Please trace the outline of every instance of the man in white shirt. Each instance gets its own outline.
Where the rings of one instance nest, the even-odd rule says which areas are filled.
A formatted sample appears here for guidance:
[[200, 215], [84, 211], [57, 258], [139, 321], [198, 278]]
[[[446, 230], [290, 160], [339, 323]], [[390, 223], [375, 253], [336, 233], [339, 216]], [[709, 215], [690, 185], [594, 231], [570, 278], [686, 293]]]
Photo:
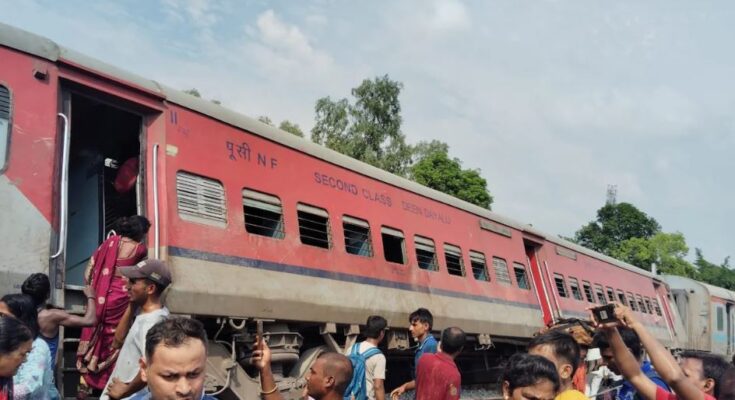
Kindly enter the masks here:
[[[385, 400], [385, 394], [384, 383], [386, 372], [386, 358], [382, 353], [378, 353], [366, 359], [365, 364], [365, 374], [366, 380], [365, 385], [367, 396], [369, 400]], [[387, 325], [387, 320], [381, 316], [370, 316], [367, 320], [365, 331], [363, 332], [366, 337], [365, 341], [359, 343], [359, 352], [362, 354], [371, 348], [376, 348], [384, 338]]]
[[169, 315], [168, 309], [161, 304], [161, 293], [171, 284], [171, 273], [164, 261], [149, 259], [130, 267], [119, 267], [118, 272], [128, 278], [127, 288], [131, 303], [138, 309], [138, 313], [126, 337], [120, 352], [114, 369], [100, 400], [117, 400], [127, 398], [144, 389], [146, 385], [141, 376], [139, 361], [145, 354], [146, 335], [149, 329]]

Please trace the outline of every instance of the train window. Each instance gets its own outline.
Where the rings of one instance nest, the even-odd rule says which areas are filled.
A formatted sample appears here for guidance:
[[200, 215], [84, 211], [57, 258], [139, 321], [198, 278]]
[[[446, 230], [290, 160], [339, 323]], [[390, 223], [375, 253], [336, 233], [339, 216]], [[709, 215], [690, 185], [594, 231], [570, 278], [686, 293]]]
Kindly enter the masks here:
[[284, 238], [284, 223], [281, 202], [278, 197], [248, 189], [243, 189], [243, 205], [245, 225], [246, 231], [253, 234], [280, 239]]
[[465, 274], [464, 267], [461, 250], [459, 247], [445, 243], [444, 245], [445, 261], [447, 266], [447, 270], [449, 274], [459, 276], [464, 276]]
[[657, 300], [658, 299], [652, 299], [654, 310], [658, 316], [662, 316], [662, 314], [661, 309]]
[[470, 250], [469, 254], [470, 256], [471, 266], [474, 278], [480, 281], [491, 281], [487, 270], [485, 254]]
[[636, 295], [637, 302], [639, 307], [640, 311], [644, 313], [649, 313], [649, 312], [646, 307], [642, 297], [640, 296], [642, 295]]
[[614, 291], [611, 287], [606, 287], [606, 290], [608, 302], [614, 302], [616, 301]]
[[599, 304], [603, 304], [603, 305], [607, 303], [602, 286], [598, 284], [595, 284], [595, 294]]
[[627, 299], [626, 301], [625, 295], [621, 290], [617, 290], [616, 294], [617, 292], [618, 301], [622, 304], [627, 306], [628, 304]]
[[297, 214], [299, 226], [299, 231], [300, 239], [303, 244], [327, 249], [331, 247], [331, 233], [329, 225], [329, 217], [327, 211], [324, 209], [300, 203], [297, 206]]
[[343, 216], [343, 229], [345, 241], [345, 248], [347, 253], [367, 257], [373, 257], [373, 251], [369, 223], [364, 220], [348, 216]]
[[0, 171], [4, 171], [7, 158], [9, 145], [10, 131], [11, 133], [10, 122], [11, 102], [9, 89], [7, 87], [0, 85]]
[[724, 331], [724, 310], [722, 306], [718, 305], [716, 307], [717, 331]]
[[634, 296], [632, 293], [628, 292], [627, 294], [628, 302], [628, 306], [634, 311], [638, 311], [638, 307], [635, 300]]
[[225, 227], [227, 222], [226, 215], [225, 195], [222, 183], [216, 180], [193, 174], [187, 172], [179, 171], [176, 176], [177, 204], [179, 216], [184, 220], [221, 227]]
[[576, 300], [583, 300], [582, 296], [577, 279], [573, 277], [569, 277], [569, 285], [571, 289], [572, 295]]
[[402, 231], [382, 226], [381, 233], [384, 251], [384, 256], [387, 261], [401, 264], [405, 264], [405, 253], [404, 236]]
[[647, 309], [650, 314], [654, 314], [654, 309], [651, 302], [650, 298], [646, 297], [644, 299], [645, 304]]
[[591, 303], [595, 303], [595, 300], [593, 296], [591, 284], [587, 281], [583, 281], [583, 288], [586, 300]]
[[568, 297], [566, 287], [563, 276], [559, 274], [554, 274], [554, 278], [557, 290], [558, 293], [560, 297]]
[[432, 271], [438, 271], [438, 263], [436, 255], [436, 251], [434, 241], [431, 239], [420, 236], [414, 236], [414, 244], [416, 251], [416, 257], [419, 268]]
[[506, 260], [497, 257], [493, 257], [493, 266], [495, 271], [497, 282], [503, 284], [508, 285], [512, 285]]
[[514, 270], [517, 283], [519, 288], [523, 289], [530, 290], [530, 286], [527, 277], [525, 265], [518, 263], [514, 263]]

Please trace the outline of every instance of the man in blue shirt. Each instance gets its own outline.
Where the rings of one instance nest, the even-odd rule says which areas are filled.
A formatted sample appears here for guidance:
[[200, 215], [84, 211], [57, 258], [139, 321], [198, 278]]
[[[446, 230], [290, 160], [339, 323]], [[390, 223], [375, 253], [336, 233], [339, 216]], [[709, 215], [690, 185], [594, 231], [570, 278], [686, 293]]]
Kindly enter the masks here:
[[419, 344], [415, 352], [414, 367], [412, 374], [414, 380], [407, 382], [395, 389], [391, 393], [391, 398], [396, 399], [408, 390], [414, 390], [416, 386], [416, 370], [420, 357], [425, 354], [437, 352], [437, 340], [432, 336], [431, 331], [433, 323], [433, 317], [430, 311], [424, 308], [420, 308], [409, 315], [409, 330], [412, 336]]
[[[644, 352], [638, 335], [631, 329], [621, 327], [619, 330], [625, 344], [638, 361], [642, 372], [658, 386], [670, 392], [669, 387], [656, 372], [650, 362], [643, 360]], [[612, 372], [617, 375], [621, 374], [613, 356], [613, 352], [606, 336], [604, 333], [598, 333], [594, 339], [592, 347], [599, 348], [603, 363]], [[618, 390], [615, 400], [640, 400], [640, 397], [631, 383], [624, 380], [622, 385]]]

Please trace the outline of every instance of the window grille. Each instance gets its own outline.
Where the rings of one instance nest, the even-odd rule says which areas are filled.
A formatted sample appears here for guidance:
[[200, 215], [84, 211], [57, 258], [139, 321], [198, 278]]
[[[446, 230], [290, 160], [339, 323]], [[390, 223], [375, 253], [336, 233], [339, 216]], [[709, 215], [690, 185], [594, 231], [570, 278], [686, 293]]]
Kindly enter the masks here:
[[598, 284], [595, 284], [595, 292], [598, 302], [598, 303], [603, 305], [607, 303], [602, 286]]
[[563, 276], [559, 274], [554, 274], [554, 278], [557, 290], [558, 293], [560, 297], [568, 297], [568, 296]]
[[617, 291], [618, 300], [620, 303], [627, 306], [628, 304], [627, 299], [626, 301], [625, 294], [620, 290]]
[[11, 105], [10, 90], [6, 87], [0, 84], [0, 171], [4, 170], [7, 159], [9, 147], [11, 129], [10, 125]]
[[373, 257], [373, 249], [370, 231], [369, 223], [364, 220], [347, 216], [343, 216], [343, 229], [345, 240], [345, 248], [347, 253], [367, 257]]
[[636, 295], [637, 302], [639, 307], [639, 310], [644, 313], [648, 313], [648, 311], [642, 298], [641, 295]]
[[438, 263], [436, 255], [436, 251], [434, 241], [431, 239], [420, 236], [414, 236], [414, 243], [418, 267], [425, 270], [436, 271], [438, 270]]
[[639, 311], [633, 294], [629, 292], [627, 293], [628, 297], [628, 304], [632, 311]]
[[321, 208], [299, 203], [297, 206], [297, 214], [299, 226], [299, 231], [301, 242], [307, 245], [328, 249], [331, 247], [331, 232], [329, 224], [329, 217], [327, 211]]
[[652, 305], [651, 300], [650, 298], [646, 297], [644, 299], [645, 304], [647, 309], [650, 314], [654, 314], [655, 311]]
[[219, 181], [186, 172], [181, 171], [177, 173], [176, 185], [178, 213], [181, 218], [189, 221], [221, 227], [225, 227], [227, 222], [226, 217], [225, 195], [223, 186]]
[[569, 285], [571, 289], [572, 295], [574, 299], [582, 301], [583, 300], [581, 291], [579, 287], [578, 281], [577, 279], [573, 277], [569, 277]]
[[608, 302], [614, 302], [616, 301], [614, 291], [611, 287], [607, 287], [606, 289]]
[[518, 263], [514, 263], [514, 271], [517, 283], [519, 288], [523, 289], [530, 290], [530, 286], [527, 275], [525, 265]]
[[445, 244], [444, 245], [445, 261], [447, 266], [447, 270], [449, 274], [459, 276], [464, 276], [465, 274], [463, 261], [461, 251], [459, 247], [453, 245]]
[[662, 316], [662, 312], [658, 302], [657, 299], [652, 299], [653, 304], [654, 308], [655, 311], [658, 316]]
[[583, 288], [586, 300], [591, 303], [595, 303], [595, 300], [593, 296], [591, 284], [587, 281], [583, 281]]
[[508, 285], [512, 284], [506, 260], [497, 257], [493, 257], [493, 266], [495, 271], [497, 282], [503, 284]]
[[479, 281], [490, 281], [490, 278], [488, 274], [485, 255], [479, 252], [474, 251], [470, 250], [469, 254], [470, 256], [471, 266], [474, 278]]
[[245, 228], [248, 233], [274, 238], [281, 239], [285, 237], [284, 224], [284, 219], [281, 202], [278, 197], [248, 189], [243, 189], [243, 205]]

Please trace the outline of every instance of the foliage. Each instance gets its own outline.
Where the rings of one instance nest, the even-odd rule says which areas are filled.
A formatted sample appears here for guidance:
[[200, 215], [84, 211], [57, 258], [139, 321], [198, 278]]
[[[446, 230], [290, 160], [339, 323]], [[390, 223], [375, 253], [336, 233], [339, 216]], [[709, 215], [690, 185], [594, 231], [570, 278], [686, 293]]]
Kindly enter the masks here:
[[397, 175], [405, 176], [411, 161], [412, 149], [406, 144], [405, 137], [400, 128], [402, 121], [399, 97], [402, 86], [401, 82], [393, 81], [387, 75], [363, 81], [360, 86], [352, 89], [351, 93], [354, 99], [352, 105], [347, 99], [333, 100], [329, 97], [320, 98], [315, 104], [316, 122], [312, 132], [312, 140], [329, 148]]
[[258, 121], [267, 125], [274, 126], [272, 121], [269, 117], [261, 115], [262, 116], [258, 116], [257, 119]]
[[487, 182], [480, 174], [480, 170], [468, 169], [462, 169], [460, 160], [456, 158], [450, 158], [448, 154], [448, 144], [438, 141], [419, 143], [415, 148], [416, 161], [410, 168], [410, 177], [416, 182], [436, 190], [446, 193], [484, 208], [490, 209], [493, 199], [487, 188]]
[[696, 277], [697, 271], [685, 258], [689, 250], [684, 235], [678, 232], [674, 233], [657, 232], [652, 238], [642, 238], [638, 237], [629, 239], [621, 243], [610, 255], [614, 257], [644, 269], [651, 271], [654, 263], [661, 274], [670, 274], [691, 277]]
[[648, 216], [630, 203], [619, 203], [617, 204], [607, 204], [598, 210], [596, 220], [589, 223], [576, 232], [574, 241], [581, 245], [611, 256], [621, 245], [624, 241], [634, 238], [649, 239], [660, 231], [660, 226], [656, 220]]
[[190, 88], [192, 89], [184, 90], [183, 92], [198, 98], [200, 98], [202, 97], [199, 91], [195, 88]]
[[280, 129], [284, 131], [288, 132], [296, 136], [303, 138], [304, 134], [299, 125], [291, 122], [287, 120], [285, 120], [280, 123], [279, 128]]
[[698, 279], [704, 282], [725, 288], [731, 290], [735, 290], [735, 272], [730, 268], [729, 261], [729, 257], [726, 257], [722, 264], [718, 265], [706, 260], [701, 249], [697, 248], [695, 251], [695, 260], [694, 264], [697, 268], [698, 272]]

